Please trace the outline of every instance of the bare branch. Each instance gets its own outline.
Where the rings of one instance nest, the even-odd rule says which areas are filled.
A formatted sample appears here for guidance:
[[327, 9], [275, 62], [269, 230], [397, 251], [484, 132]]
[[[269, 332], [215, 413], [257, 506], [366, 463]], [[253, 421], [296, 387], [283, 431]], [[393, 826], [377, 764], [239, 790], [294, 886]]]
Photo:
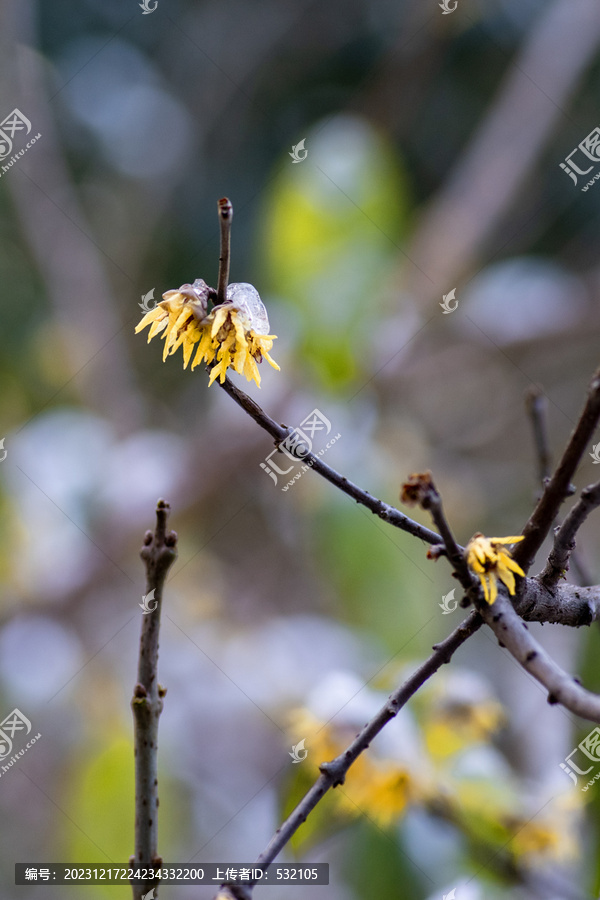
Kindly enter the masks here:
[[[166, 691], [159, 685], [157, 675], [160, 620], [163, 588], [168, 570], [176, 558], [177, 534], [166, 529], [170, 508], [164, 500], [158, 500], [155, 533], [148, 531], [140, 554], [146, 566], [146, 604], [152, 611], [142, 615], [142, 622], [137, 679], [131, 703], [134, 721], [135, 773], [136, 794], [135, 799], [135, 853], [130, 864], [144, 868], [161, 865], [162, 861], [158, 855], [158, 724]], [[134, 900], [140, 900], [158, 882], [146, 881], [132, 886]]]
[[220, 224], [220, 250], [218, 280], [217, 295], [217, 304], [221, 304], [225, 302], [230, 268], [230, 248], [231, 228], [233, 213], [233, 208], [231, 203], [228, 198], [223, 198], [218, 201], [218, 208]]
[[526, 621], [535, 621], [543, 623], [560, 624], [570, 627], [590, 626], [592, 622], [600, 620], [600, 590], [599, 586], [583, 587], [563, 582], [553, 586], [544, 585], [538, 577], [525, 579], [519, 595], [512, 600], [515, 611]]
[[597, 426], [600, 415], [600, 369], [595, 373], [591, 382], [586, 403], [557, 468], [545, 487], [541, 497], [522, 532], [524, 539], [515, 549], [512, 556], [527, 573], [537, 553], [549, 531], [563, 501], [572, 493], [571, 480]]
[[[391, 695], [386, 703], [364, 727], [347, 749], [332, 761], [320, 764], [321, 774], [290, 815], [277, 831], [265, 849], [256, 860], [256, 866], [266, 866], [272, 862], [306, 819], [330, 788], [343, 784], [346, 774], [354, 762], [368, 747], [374, 738], [399, 711], [425, 682], [444, 664], [449, 662], [454, 653], [483, 623], [477, 611], [472, 611], [466, 619], [443, 641], [433, 647], [434, 651], [424, 663]], [[250, 900], [254, 883], [245, 886], [229, 884], [224, 886], [236, 900]]]
[[525, 622], [520, 619], [509, 599], [500, 591], [493, 606], [482, 603], [478, 605], [479, 611], [485, 622], [494, 632], [501, 646], [506, 647], [520, 665], [548, 690], [548, 703], [553, 704], [559, 703], [574, 713], [584, 718], [600, 723], [600, 697], [584, 689], [577, 680], [563, 671], [560, 667], [531, 635]]
[[[311, 452], [302, 455], [302, 461], [335, 486], [386, 522], [402, 530], [431, 544], [441, 543], [441, 536], [411, 519], [395, 508], [374, 497], [325, 464]], [[254, 421], [274, 438], [277, 446], [289, 436], [291, 429], [276, 422], [251, 398], [235, 386], [227, 376], [221, 387]]]
[[532, 385], [526, 393], [526, 408], [531, 420], [538, 467], [538, 477], [542, 488], [551, 472], [551, 457], [549, 447], [546, 423], [547, 399], [538, 386]]
[[[543, 489], [551, 473], [551, 458], [548, 439], [546, 418], [547, 400], [541, 389], [533, 384], [526, 393], [526, 407], [531, 419], [538, 466], [538, 477]], [[571, 552], [571, 561], [573, 568], [577, 575], [578, 584], [589, 585], [591, 581], [590, 575], [573, 545]]]
[[580, 498], [570, 511], [562, 524], [556, 531], [553, 548], [550, 554], [545, 568], [539, 577], [541, 582], [548, 587], [555, 585], [564, 574], [568, 567], [570, 557], [575, 547], [575, 539], [577, 532], [589, 514], [600, 505], [600, 481], [595, 484], [588, 486], [582, 491]]
[[[465, 590], [469, 591], [477, 585], [471, 573], [463, 554], [463, 549], [457, 544], [446, 518], [443, 509], [441, 497], [434, 483], [430, 472], [412, 474], [408, 481], [404, 483], [401, 494], [402, 501], [410, 505], [418, 504], [424, 509], [430, 512], [444, 545], [445, 553], [454, 569], [457, 577]], [[429, 558], [437, 558], [438, 553], [431, 553]]]

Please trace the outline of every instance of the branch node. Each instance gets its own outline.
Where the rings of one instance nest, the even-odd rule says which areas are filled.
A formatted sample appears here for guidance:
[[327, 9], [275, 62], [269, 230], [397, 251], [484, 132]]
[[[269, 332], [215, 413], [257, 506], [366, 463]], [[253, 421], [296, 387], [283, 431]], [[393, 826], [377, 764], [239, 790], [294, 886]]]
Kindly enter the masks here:
[[347, 765], [339, 757], [335, 760], [321, 763], [319, 769], [323, 774], [332, 779], [332, 787], [336, 787], [344, 784]]

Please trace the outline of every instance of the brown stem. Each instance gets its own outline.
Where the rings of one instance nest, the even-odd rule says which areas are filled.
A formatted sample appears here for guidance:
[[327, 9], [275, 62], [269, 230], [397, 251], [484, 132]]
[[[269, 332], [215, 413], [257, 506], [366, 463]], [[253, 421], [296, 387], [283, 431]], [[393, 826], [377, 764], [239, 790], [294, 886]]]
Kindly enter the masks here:
[[233, 208], [231, 203], [228, 198], [221, 198], [218, 202], [218, 208], [220, 224], [220, 250], [217, 295], [217, 304], [221, 304], [225, 302], [230, 268], [230, 248], [231, 228], [233, 213]]
[[[140, 554], [146, 566], [146, 593], [144, 604], [150, 612], [143, 611], [137, 679], [131, 703], [134, 721], [135, 785], [135, 853], [129, 862], [137, 867], [145, 868], [160, 865], [162, 861], [158, 854], [158, 724], [166, 691], [159, 685], [157, 676], [160, 620], [163, 589], [167, 573], [177, 556], [177, 534], [166, 530], [170, 507], [164, 500], [158, 500], [155, 532], [146, 532], [144, 544]], [[132, 885], [134, 900], [139, 900], [154, 886], [158, 890], [156, 880]]]
[[[383, 520], [400, 529], [431, 544], [438, 544], [443, 541], [439, 535], [406, 516], [397, 509], [376, 498], [324, 463], [312, 453], [309, 452], [302, 456], [303, 462], [335, 486]], [[221, 387], [255, 422], [275, 439], [276, 444], [282, 443], [289, 435], [291, 429], [276, 422], [251, 398], [234, 385], [227, 376]]]
[[542, 488], [551, 471], [551, 458], [548, 441], [546, 422], [547, 400], [541, 389], [536, 385], [532, 385], [526, 393], [526, 407], [531, 421], [538, 468], [538, 478]]

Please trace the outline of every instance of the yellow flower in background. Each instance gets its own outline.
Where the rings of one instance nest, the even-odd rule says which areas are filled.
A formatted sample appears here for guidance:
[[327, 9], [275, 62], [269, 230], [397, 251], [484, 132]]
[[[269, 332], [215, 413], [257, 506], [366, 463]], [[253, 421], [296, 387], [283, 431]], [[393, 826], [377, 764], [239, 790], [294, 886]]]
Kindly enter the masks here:
[[476, 533], [469, 542], [465, 550], [465, 557], [468, 565], [478, 576], [482, 585], [486, 602], [491, 605], [495, 602], [497, 595], [497, 577], [505, 584], [511, 595], [515, 595], [515, 584], [514, 573], [525, 576], [519, 565], [512, 559], [510, 551], [506, 549], [502, 545], [513, 544], [523, 540], [523, 536], [515, 536], [486, 538], [482, 533]]
[[[351, 815], [367, 814], [382, 827], [387, 827], [399, 818], [406, 810], [408, 806], [424, 799], [425, 793], [415, 776], [406, 765], [394, 760], [374, 758], [371, 753], [362, 753], [347, 772], [344, 786], [335, 790], [333, 795], [339, 808]], [[346, 750], [356, 733], [356, 727], [322, 722], [307, 709], [298, 709], [292, 714], [290, 735], [295, 741], [299, 734], [305, 735], [308, 752], [307, 758], [314, 767], [325, 761], [330, 761]]]
[[445, 678], [429, 682], [424, 688], [418, 701], [419, 717], [427, 750], [437, 765], [454, 764], [451, 757], [478, 744], [489, 743], [496, 732], [504, 725], [506, 718], [503, 707], [495, 697], [491, 687], [483, 677], [468, 669], [454, 668]]
[[363, 755], [357, 761], [347, 776], [347, 780], [339, 796], [342, 806], [348, 811], [355, 814], [366, 814], [376, 821], [381, 827], [388, 827], [401, 817], [409, 805], [421, 799], [423, 795], [407, 767], [390, 761], [380, 762]]
[[261, 380], [257, 364], [265, 358], [273, 368], [279, 370], [279, 365], [268, 355], [277, 336], [269, 334], [269, 323], [267, 313], [258, 293], [252, 285], [244, 283], [230, 284], [227, 289], [227, 300], [207, 314], [208, 299], [212, 292], [202, 279], [197, 279], [192, 285], [184, 284], [176, 291], [167, 291], [155, 308], [146, 314], [135, 329], [136, 334], [150, 324], [148, 342], [159, 333], [164, 340], [163, 361], [182, 347], [184, 368], [186, 368], [196, 347], [192, 370], [203, 361], [209, 365], [217, 360], [210, 373], [209, 386], [218, 376], [222, 384], [229, 366], [259, 386]]
[[539, 815], [532, 818], [523, 815], [514, 817], [509, 815], [504, 823], [514, 833], [509, 848], [514, 856], [530, 865], [540, 865], [549, 860], [563, 861], [575, 858], [580, 855], [581, 847], [576, 838], [584, 801], [578, 791], [567, 790], [555, 796]]
[[433, 757], [444, 758], [474, 744], [487, 742], [503, 723], [505, 718], [503, 708], [497, 701], [491, 699], [479, 702], [451, 702], [431, 710], [424, 724], [424, 734], [427, 748]]
[[564, 836], [558, 828], [544, 824], [540, 824], [533, 821], [523, 824], [511, 842], [511, 849], [516, 857], [526, 857], [544, 855], [554, 858], [560, 858], [562, 848], [564, 844]]

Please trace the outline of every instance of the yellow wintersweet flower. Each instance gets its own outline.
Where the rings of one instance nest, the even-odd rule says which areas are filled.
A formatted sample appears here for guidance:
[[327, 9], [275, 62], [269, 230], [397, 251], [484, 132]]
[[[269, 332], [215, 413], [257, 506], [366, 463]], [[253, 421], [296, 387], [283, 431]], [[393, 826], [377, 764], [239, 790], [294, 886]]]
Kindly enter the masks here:
[[260, 376], [257, 365], [264, 357], [276, 370], [280, 369], [269, 354], [276, 336], [268, 334], [269, 328], [268, 316], [258, 293], [252, 285], [244, 283], [230, 284], [227, 289], [227, 300], [207, 314], [208, 297], [215, 294], [202, 279], [197, 279], [193, 285], [182, 285], [178, 291], [167, 291], [154, 309], [147, 313], [135, 329], [137, 333], [150, 324], [148, 342], [159, 333], [164, 340], [163, 361], [182, 346], [185, 369], [196, 346], [196, 352], [191, 366], [192, 370], [203, 361], [210, 365], [216, 359], [210, 374], [209, 385], [219, 376], [221, 384], [230, 366], [260, 387]]
[[[406, 765], [391, 759], [375, 757], [363, 752], [348, 771], [343, 788], [334, 794], [335, 804], [347, 814], [354, 816], [367, 813], [382, 827], [387, 827], [401, 817], [409, 806], [423, 801], [425, 794], [424, 787], [414, 773]], [[354, 726], [337, 726], [333, 723], [323, 722], [307, 709], [303, 708], [294, 711], [291, 717], [292, 728], [289, 733], [295, 740], [298, 734], [306, 734], [309, 764], [317, 768], [320, 762], [334, 759], [345, 750], [357, 732]]]
[[445, 758], [476, 743], [487, 742], [503, 723], [504, 715], [502, 708], [496, 701], [490, 700], [486, 702], [474, 703], [451, 703], [444, 707], [432, 710], [424, 724], [424, 734], [427, 748], [432, 756]]
[[580, 855], [581, 849], [576, 839], [577, 828], [583, 807], [583, 799], [580, 792], [569, 789], [554, 798], [544, 809], [544, 813], [539, 820], [523, 815], [515, 817], [508, 816], [505, 823], [513, 833], [509, 848], [516, 857], [532, 865], [549, 860], [563, 861], [573, 859]]
[[548, 855], [553, 858], [560, 858], [561, 847], [564, 843], [564, 837], [559, 829], [543, 824], [538, 824], [533, 820], [522, 825], [512, 841], [511, 848], [516, 856]]
[[406, 766], [390, 761], [376, 761], [367, 756], [359, 758], [350, 772], [343, 790], [339, 797], [341, 806], [351, 813], [365, 812], [369, 815], [382, 827], [389, 827], [405, 813], [408, 807], [422, 799], [422, 792]]
[[511, 595], [515, 595], [515, 584], [514, 573], [524, 576], [524, 572], [512, 558], [509, 550], [505, 549], [502, 545], [513, 544], [523, 540], [523, 536], [511, 536], [500, 538], [496, 537], [488, 538], [480, 533], [476, 533], [469, 542], [465, 550], [465, 556], [468, 566], [478, 575], [483, 588], [485, 599], [492, 606], [497, 596], [497, 577], [505, 584]]
[[258, 294], [250, 284], [240, 284], [229, 285], [227, 292], [228, 301], [220, 306], [216, 306], [211, 313], [210, 343], [203, 340], [198, 348], [192, 367], [193, 368], [204, 359], [208, 363], [212, 362], [216, 354], [217, 363], [210, 372], [209, 386], [218, 375], [222, 384], [224, 380], [227, 368], [231, 366], [240, 374], [244, 374], [249, 381], [254, 380], [260, 386], [260, 376], [257, 365], [264, 357], [274, 369], [279, 370], [279, 365], [268, 355], [277, 336], [268, 334], [269, 326], [266, 311]]

